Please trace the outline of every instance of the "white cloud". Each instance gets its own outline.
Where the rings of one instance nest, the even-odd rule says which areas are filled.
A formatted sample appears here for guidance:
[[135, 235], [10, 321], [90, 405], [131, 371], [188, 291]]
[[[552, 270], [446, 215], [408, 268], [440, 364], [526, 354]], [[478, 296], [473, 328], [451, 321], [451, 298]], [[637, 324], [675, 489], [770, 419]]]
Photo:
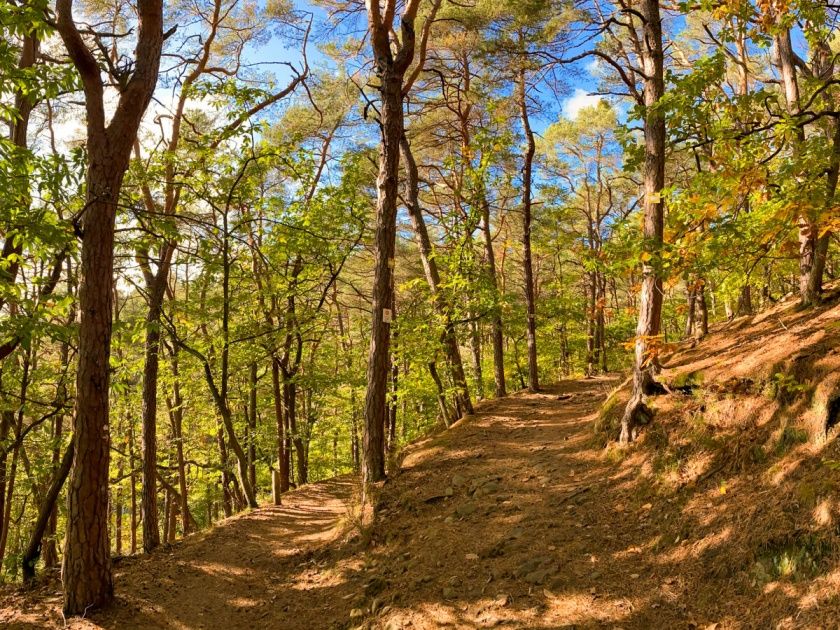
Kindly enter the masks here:
[[575, 119], [580, 111], [585, 107], [595, 106], [602, 98], [598, 95], [592, 95], [580, 88], [576, 88], [574, 94], [569, 98], [564, 101], [563, 108], [564, 115], [570, 119]]

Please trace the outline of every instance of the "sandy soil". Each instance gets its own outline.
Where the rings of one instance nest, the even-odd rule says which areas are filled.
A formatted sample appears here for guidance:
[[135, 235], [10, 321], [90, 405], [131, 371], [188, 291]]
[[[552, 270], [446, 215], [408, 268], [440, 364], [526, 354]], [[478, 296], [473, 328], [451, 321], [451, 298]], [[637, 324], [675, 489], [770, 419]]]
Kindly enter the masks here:
[[[229, 521], [170, 550], [118, 564], [116, 583], [118, 598], [114, 608], [71, 623], [71, 628], [281, 628], [285, 629], [404, 628], [705, 628], [818, 628], [840, 613], [840, 599], [810, 593], [837, 592], [838, 564], [822, 565], [809, 583], [754, 581], [750, 566], [726, 562], [739, 539], [732, 531], [762, 509], [763, 492], [751, 498], [747, 476], [726, 493], [717, 478], [671, 492], [658, 490], [641, 471], [639, 452], [629, 457], [598, 445], [591, 428], [598, 411], [617, 377], [563, 382], [538, 394], [519, 393], [503, 400], [481, 403], [475, 415], [407, 450], [399, 472], [373, 494], [377, 510], [373, 523], [357, 518], [351, 509], [356, 483], [346, 478], [311, 485], [289, 495], [283, 507], [262, 509]], [[0, 625], [15, 628], [63, 626], [57, 587], [48, 583], [33, 593], [9, 595], [0, 610]]]

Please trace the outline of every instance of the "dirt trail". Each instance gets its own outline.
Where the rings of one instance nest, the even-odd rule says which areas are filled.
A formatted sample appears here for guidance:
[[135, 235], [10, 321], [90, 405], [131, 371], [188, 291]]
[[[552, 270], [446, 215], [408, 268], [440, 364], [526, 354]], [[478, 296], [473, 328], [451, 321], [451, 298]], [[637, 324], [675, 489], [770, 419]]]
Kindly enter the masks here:
[[[698, 490], [696, 499], [709, 507], [692, 511], [690, 498], [659, 497], [639, 480], [638, 462], [610, 458], [592, 441], [592, 422], [615, 377], [564, 382], [539, 394], [522, 394], [480, 404], [476, 414], [451, 429], [409, 447], [399, 473], [378, 490], [376, 524], [342, 537], [355, 482], [345, 478], [315, 484], [289, 495], [283, 507], [263, 509], [233, 520], [172, 550], [118, 564], [116, 607], [89, 620], [72, 622], [71, 627], [140, 628], [280, 628], [287, 629], [404, 628], [704, 628], [801, 627], [772, 623], [761, 593], [735, 582], [734, 573], [718, 572], [726, 538], [712, 486], [707, 496]], [[54, 586], [11, 603], [19, 612], [0, 611], [0, 622], [16, 627], [60, 626], [59, 600]], [[796, 602], [780, 588], [763, 596], [775, 606], [796, 610]]]

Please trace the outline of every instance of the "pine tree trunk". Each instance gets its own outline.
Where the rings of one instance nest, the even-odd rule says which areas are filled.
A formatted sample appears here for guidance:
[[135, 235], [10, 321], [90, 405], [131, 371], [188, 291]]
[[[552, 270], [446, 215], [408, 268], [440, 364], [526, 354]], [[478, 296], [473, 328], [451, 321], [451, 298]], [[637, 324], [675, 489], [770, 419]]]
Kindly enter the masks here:
[[392, 287], [391, 279], [395, 245], [400, 141], [403, 135], [402, 74], [383, 67], [380, 71], [381, 113], [381, 139], [377, 196], [376, 223], [374, 242], [375, 255], [372, 308], [373, 317], [367, 374], [367, 387], [365, 403], [365, 419], [363, 439], [363, 479], [366, 484], [377, 482], [385, 478], [385, 436], [387, 383], [389, 370]]
[[250, 484], [256, 493], [256, 443], [257, 421], [257, 366], [256, 362], [252, 362], [249, 371], [249, 398], [248, 415], [247, 419], [248, 423], [248, 473]]
[[109, 603], [114, 598], [108, 528], [108, 501], [110, 438], [109, 423], [110, 347], [112, 324], [114, 242], [115, 219], [123, 180], [140, 123], [156, 86], [163, 39], [163, 3], [159, 0], [142, 0], [137, 3], [138, 25], [133, 73], [122, 90], [110, 123], [106, 124], [104, 91], [100, 67], [75, 25], [72, 13], [73, 0], [57, 0], [55, 25], [81, 78], [84, 89], [87, 118], [87, 158], [88, 162], [85, 211], [82, 220], [80, 283], [78, 303], [80, 314], [74, 429], [75, 452], [68, 488], [67, 528], [62, 570], [65, 615], [76, 615]]
[[74, 445], [71, 441], [64, 453], [58, 468], [54, 472], [53, 479], [42, 504], [26, 550], [22, 559], [22, 570], [24, 582], [29, 582], [34, 579], [36, 572], [36, 566], [40, 555], [42, 538], [51, 525], [52, 519], [56, 512], [55, 508], [58, 497], [70, 471], [73, 459]]
[[171, 406], [171, 416], [175, 441], [181, 502], [182, 529], [184, 536], [190, 532], [190, 525], [188, 517], [189, 512], [187, 476], [184, 447], [183, 424], [183, 400], [181, 395], [178, 350], [177, 346], [173, 344], [171, 362], [173, 381], [173, 398]]
[[136, 487], [137, 486], [135, 458], [135, 441], [133, 428], [130, 423], [128, 431], [129, 433], [129, 460], [131, 472], [129, 478], [131, 486], [130, 489], [131, 515], [130, 522], [130, 551], [133, 556], [137, 551], [137, 538], [138, 516], [137, 494]]
[[451, 319], [452, 309], [439, 289], [441, 280], [419, 199], [419, 176], [415, 160], [408, 141], [403, 133], [400, 144], [402, 156], [405, 162], [406, 174], [406, 188], [405, 201], [417, 240], [426, 279], [432, 295], [435, 309], [444, 322], [444, 331], [442, 335], [442, 343], [450, 368], [452, 380], [458, 391], [457, 398], [459, 406], [464, 408], [469, 413], [474, 412], [468, 387], [459, 345]]
[[482, 216], [482, 230], [484, 238], [485, 253], [487, 260], [487, 274], [493, 295], [494, 302], [492, 316], [492, 339], [494, 366], [494, 374], [495, 396], [499, 398], [506, 396], [506, 383], [504, 363], [504, 341], [500, 299], [495, 258], [490, 221], [490, 205], [484, 193], [481, 198]]
[[536, 148], [534, 136], [530, 123], [526, 97], [526, 80], [525, 71], [522, 67], [519, 72], [517, 87], [517, 100], [526, 143], [522, 172], [522, 184], [523, 188], [522, 197], [523, 231], [522, 239], [523, 249], [523, 268], [526, 304], [528, 364], [528, 389], [533, 392], [539, 391], [536, 331], [536, 311], [531, 242], [532, 212], [532, 180], [533, 160]]
[[157, 400], [159, 365], [160, 333], [160, 321], [166, 278], [158, 277], [152, 285], [147, 287], [149, 294], [149, 306], [146, 319], [146, 333], [142, 401], [141, 445], [142, 461], [141, 492], [141, 509], [143, 516], [143, 551], [149, 553], [161, 544], [158, 523], [156, 482], [157, 474]]
[[272, 357], [272, 382], [277, 438], [276, 446], [277, 452], [277, 464], [280, 477], [280, 493], [286, 493], [289, 489], [289, 470], [286, 446], [286, 427], [283, 398], [283, 391], [280, 362], [276, 357]]

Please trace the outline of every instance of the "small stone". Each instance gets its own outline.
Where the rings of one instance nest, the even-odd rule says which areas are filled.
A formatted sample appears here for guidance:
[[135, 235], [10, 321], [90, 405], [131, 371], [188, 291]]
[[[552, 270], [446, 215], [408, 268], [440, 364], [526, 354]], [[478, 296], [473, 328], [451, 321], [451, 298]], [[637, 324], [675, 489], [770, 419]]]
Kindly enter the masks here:
[[447, 516], [444, 520], [445, 523], [452, 523], [454, 520], [455, 519], [451, 516]]
[[542, 584], [551, 573], [551, 570], [541, 569], [529, 573], [524, 577], [524, 581], [529, 584], [537, 585]]
[[457, 592], [454, 588], [447, 586], [442, 589], [442, 594], [444, 598], [449, 600], [457, 598]]
[[350, 618], [353, 619], [359, 618], [364, 616], [364, 612], [361, 609], [357, 608], [353, 608], [350, 612]]
[[467, 481], [465, 477], [457, 473], [452, 476], [452, 486], [457, 487], [465, 485]]
[[444, 493], [446, 497], [451, 497], [454, 495], [454, 491], [453, 487], [450, 486], [445, 489]]
[[478, 554], [473, 553], [469, 553], [465, 555], [465, 559], [468, 560], [475, 561], [473, 560], [478, 560], [479, 558]]
[[464, 503], [456, 508], [455, 512], [457, 516], [463, 518], [471, 515], [476, 512], [477, 508], [476, 504], [470, 503]]
[[510, 595], [502, 593], [497, 595], [494, 601], [495, 604], [502, 607], [507, 606], [510, 602]]

